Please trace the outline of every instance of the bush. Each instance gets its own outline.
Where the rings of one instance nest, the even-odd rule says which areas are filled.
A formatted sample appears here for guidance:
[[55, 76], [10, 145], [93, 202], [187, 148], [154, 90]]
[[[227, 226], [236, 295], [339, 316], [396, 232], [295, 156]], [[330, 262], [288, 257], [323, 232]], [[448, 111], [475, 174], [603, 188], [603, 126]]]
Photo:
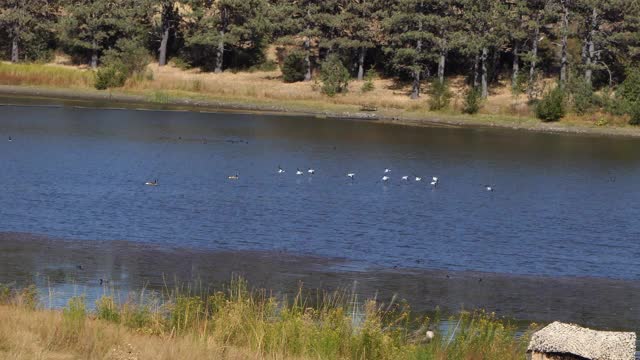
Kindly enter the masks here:
[[441, 82], [437, 79], [432, 82], [429, 91], [429, 109], [433, 111], [441, 110], [447, 108], [449, 105], [452, 95], [447, 82]]
[[619, 99], [624, 100], [628, 102], [636, 102], [640, 101], [640, 70], [635, 69], [629, 71], [625, 80], [618, 88], [616, 92], [616, 97]]
[[261, 63], [257, 65], [255, 65], [249, 68], [249, 71], [252, 72], [258, 71], [269, 72], [274, 71], [278, 69], [278, 65], [276, 61], [272, 60], [266, 60]]
[[568, 87], [568, 91], [571, 97], [573, 108], [576, 114], [581, 115], [586, 113], [593, 108], [595, 103], [594, 98], [594, 94], [592, 86], [588, 83], [582, 78], [578, 77], [573, 79], [575, 80], [569, 82]]
[[638, 102], [631, 103], [629, 107], [629, 113], [630, 117], [629, 124], [632, 125], [640, 125], [640, 101], [636, 101]]
[[101, 67], [97, 72], [95, 82], [95, 88], [99, 90], [104, 90], [110, 88], [122, 87], [125, 83], [127, 78], [127, 74], [124, 65], [120, 64], [113, 64]]
[[333, 96], [339, 93], [346, 93], [348, 90], [348, 85], [350, 78], [350, 74], [348, 70], [337, 55], [330, 55], [322, 64], [320, 72], [320, 79], [322, 83], [322, 87], [321, 89], [323, 93], [329, 96]]
[[375, 88], [373, 81], [375, 78], [376, 74], [374, 69], [369, 69], [366, 73], [365, 77], [365, 81], [360, 90], [364, 93], [373, 91]]
[[480, 110], [481, 104], [481, 93], [479, 89], [475, 88], [470, 88], [466, 93], [464, 99], [463, 107], [462, 112], [468, 114], [476, 114]]
[[301, 52], [292, 52], [285, 57], [282, 67], [283, 78], [285, 83], [290, 83], [302, 81], [305, 79], [305, 75], [307, 71], [307, 67], [305, 63], [305, 55]]
[[564, 96], [564, 92], [562, 88], [558, 86], [545, 94], [536, 107], [536, 116], [543, 121], [546, 122], [558, 121], [565, 115]]

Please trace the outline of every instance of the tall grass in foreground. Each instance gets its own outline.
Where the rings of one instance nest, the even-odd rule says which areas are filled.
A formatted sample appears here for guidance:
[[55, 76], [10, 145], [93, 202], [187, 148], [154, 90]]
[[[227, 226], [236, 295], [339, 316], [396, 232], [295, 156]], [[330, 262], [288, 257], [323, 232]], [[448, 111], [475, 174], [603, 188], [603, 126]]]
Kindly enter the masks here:
[[67, 68], [56, 66], [48, 66], [40, 64], [10, 64], [0, 62], [0, 84], [5, 85], [17, 85], [48, 86], [66, 88], [81, 88], [92, 87], [94, 82], [94, 76], [93, 72]]
[[[187, 291], [172, 291], [161, 298], [139, 298], [120, 303], [111, 296], [104, 296], [96, 302], [95, 312], [88, 312], [83, 297], [72, 298], [62, 312], [52, 312], [61, 318], [56, 326], [41, 324], [45, 328], [36, 330], [44, 337], [51, 336], [45, 343], [49, 351], [67, 350], [86, 358], [104, 358], [106, 349], [129, 343], [126, 336], [144, 336], [143, 341], [152, 342], [158, 337], [168, 343], [190, 341], [193, 353], [190, 359], [220, 358], [212, 355], [228, 349], [240, 349], [256, 358], [305, 359], [524, 359], [528, 336], [517, 337], [515, 326], [483, 312], [463, 313], [449, 320], [456, 325], [442, 331], [438, 315], [433, 318], [414, 316], [406, 305], [400, 304], [383, 305], [373, 300], [366, 301], [360, 308], [354, 308], [355, 298], [340, 292], [329, 294], [325, 293], [313, 298], [303, 296], [301, 291], [292, 299], [279, 299], [264, 291], [249, 291], [244, 280], [235, 280], [225, 290], [212, 293], [195, 295]], [[99, 336], [87, 344], [97, 326], [117, 328], [125, 343], [101, 344]], [[2, 303], [9, 304], [14, 311], [25, 311], [17, 300], [22, 292], [7, 293], [0, 291]], [[5, 323], [6, 313], [12, 310], [0, 311], [0, 323]], [[2, 354], [3, 342], [0, 325], [0, 356]], [[218, 350], [213, 352], [203, 351], [213, 346]], [[433, 338], [427, 335], [427, 331], [433, 331]], [[209, 354], [203, 357], [197, 354]]]

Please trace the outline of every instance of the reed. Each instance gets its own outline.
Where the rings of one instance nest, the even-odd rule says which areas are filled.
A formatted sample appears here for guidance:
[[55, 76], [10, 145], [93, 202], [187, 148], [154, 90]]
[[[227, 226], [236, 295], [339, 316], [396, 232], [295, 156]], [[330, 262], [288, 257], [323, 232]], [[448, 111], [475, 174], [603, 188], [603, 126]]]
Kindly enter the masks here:
[[[382, 304], [374, 299], [359, 303], [356, 295], [345, 292], [317, 293], [313, 296], [305, 295], [302, 288], [292, 299], [276, 297], [265, 290], [249, 290], [247, 283], [241, 279], [234, 279], [230, 285], [219, 291], [198, 293], [181, 289], [166, 291], [161, 296], [143, 295], [120, 303], [112, 296], [105, 296], [98, 300], [94, 312], [88, 312], [83, 297], [73, 297], [62, 311], [47, 311], [24, 307], [15, 301], [4, 301], [5, 305], [0, 306], [0, 357], [29, 353], [28, 346], [12, 333], [13, 328], [37, 344], [40, 351], [47, 353], [65, 353], [88, 359], [103, 359], [118, 348], [138, 354], [140, 358], [174, 358], [176, 349], [180, 349], [182, 358], [206, 359], [223, 357], [231, 353], [242, 354], [245, 358], [280, 359], [524, 359], [528, 335], [517, 337], [514, 325], [483, 312], [462, 313], [449, 320], [454, 325], [443, 330], [439, 317], [416, 316], [404, 303]], [[426, 335], [428, 330], [435, 333], [433, 339]]]

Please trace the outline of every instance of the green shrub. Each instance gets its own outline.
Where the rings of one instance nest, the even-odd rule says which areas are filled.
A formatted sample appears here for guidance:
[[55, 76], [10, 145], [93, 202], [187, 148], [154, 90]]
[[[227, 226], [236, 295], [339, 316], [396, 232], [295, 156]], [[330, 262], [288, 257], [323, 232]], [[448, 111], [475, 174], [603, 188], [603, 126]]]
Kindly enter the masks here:
[[629, 71], [626, 78], [622, 84], [618, 88], [616, 92], [616, 98], [624, 100], [628, 102], [636, 102], [640, 101], [640, 69], [634, 69]]
[[369, 69], [366, 73], [365, 77], [365, 81], [360, 90], [364, 93], [370, 92], [374, 90], [375, 88], [373, 81], [375, 79], [376, 73], [374, 69]]
[[576, 114], [581, 115], [585, 114], [592, 109], [595, 103], [594, 98], [594, 94], [592, 86], [582, 78], [579, 77], [569, 82], [567, 89], [571, 97], [573, 108]]
[[452, 95], [447, 82], [441, 82], [437, 79], [432, 82], [429, 91], [429, 109], [433, 111], [441, 110], [447, 108], [449, 105]]
[[103, 296], [96, 301], [96, 308], [95, 310], [97, 318], [108, 321], [118, 323], [120, 320], [120, 314], [118, 306], [112, 296]]
[[96, 74], [95, 83], [95, 88], [99, 90], [103, 90], [111, 88], [122, 87], [125, 83], [127, 78], [127, 74], [125, 68], [122, 64], [113, 64], [99, 68]]
[[631, 103], [629, 107], [629, 113], [630, 117], [629, 124], [632, 125], [640, 125], [640, 101], [636, 101], [638, 102]]
[[337, 55], [330, 55], [322, 64], [320, 72], [320, 79], [322, 83], [322, 87], [321, 89], [323, 93], [329, 96], [334, 96], [339, 93], [346, 93], [348, 90], [348, 85], [350, 78], [350, 74], [348, 70]]
[[74, 296], [69, 301], [67, 305], [63, 310], [63, 329], [64, 333], [63, 337], [67, 339], [76, 339], [84, 328], [86, 316], [87, 314], [84, 297]]
[[564, 96], [564, 90], [558, 86], [545, 94], [536, 107], [536, 115], [541, 121], [548, 122], [557, 121], [564, 117], [565, 113]]
[[464, 99], [463, 107], [462, 112], [468, 114], [476, 114], [480, 110], [481, 104], [482, 99], [480, 90], [476, 88], [470, 88], [466, 93]]
[[285, 83], [290, 83], [302, 81], [305, 79], [305, 75], [307, 71], [307, 67], [305, 63], [305, 55], [301, 52], [292, 52], [285, 57], [282, 67], [283, 78]]

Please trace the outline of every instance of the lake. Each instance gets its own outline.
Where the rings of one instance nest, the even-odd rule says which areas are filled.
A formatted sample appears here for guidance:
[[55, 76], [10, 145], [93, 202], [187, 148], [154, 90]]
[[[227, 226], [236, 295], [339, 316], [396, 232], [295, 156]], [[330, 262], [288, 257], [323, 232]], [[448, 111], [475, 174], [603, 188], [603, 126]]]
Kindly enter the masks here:
[[[0, 245], [5, 260], [0, 281], [21, 281], [53, 274], [56, 286], [95, 286], [98, 277], [112, 278], [129, 287], [141, 286], [160, 272], [193, 280], [196, 257], [200, 265], [210, 263], [203, 254], [208, 254], [225, 268], [262, 274], [261, 284], [295, 283], [297, 273], [318, 286], [330, 285], [333, 278], [368, 278], [368, 291], [389, 290], [420, 299], [425, 308], [439, 305], [436, 299], [425, 300], [429, 289], [409, 285], [406, 280], [464, 278], [478, 291], [492, 279], [497, 279], [481, 303], [473, 303], [474, 292], [451, 297], [449, 303], [491, 307], [507, 284], [522, 283], [531, 296], [544, 285], [576, 290], [570, 296], [553, 289], [557, 303], [545, 303], [546, 316], [533, 299], [523, 306], [506, 289], [497, 306], [506, 314], [535, 320], [552, 316], [607, 326], [633, 327], [640, 315], [632, 300], [620, 297], [640, 295], [640, 190], [640, 139], [552, 134], [482, 128], [433, 127], [415, 128], [345, 120], [277, 115], [24, 106], [0, 106]], [[572, 303], [560, 302], [566, 296], [584, 300], [583, 314], [575, 315]], [[606, 322], [591, 319], [603, 310], [614, 312]], [[276, 283], [265, 278], [267, 272], [283, 274]], [[380, 181], [386, 167], [391, 169], [389, 182]], [[434, 175], [440, 179], [437, 188], [428, 184]], [[157, 179], [159, 186], [145, 186], [145, 182]], [[247, 266], [234, 268], [244, 258]], [[356, 173], [353, 182], [345, 174]], [[16, 103], [5, 97], [0, 102]]]

